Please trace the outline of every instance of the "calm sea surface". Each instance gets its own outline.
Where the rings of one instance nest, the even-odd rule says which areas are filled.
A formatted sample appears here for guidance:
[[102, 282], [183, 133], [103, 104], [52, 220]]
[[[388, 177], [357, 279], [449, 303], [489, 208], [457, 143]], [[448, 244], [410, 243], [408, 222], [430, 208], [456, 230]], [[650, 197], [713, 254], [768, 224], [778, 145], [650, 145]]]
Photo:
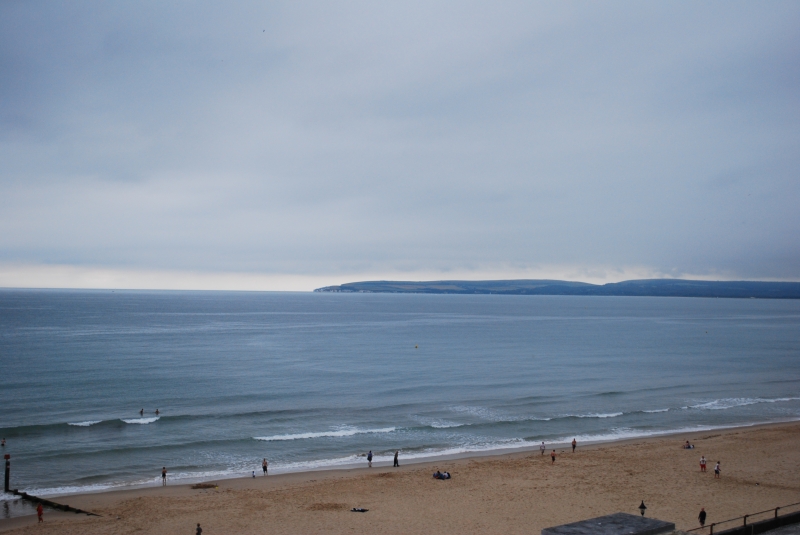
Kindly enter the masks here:
[[174, 292], [48, 291], [1, 290], [0, 299], [0, 434], [8, 440], [4, 453], [12, 454], [12, 487], [46, 495], [159, 482], [161, 466], [168, 466], [171, 482], [249, 475], [267, 456], [271, 473], [365, 464], [363, 456], [371, 448], [380, 464], [399, 448], [401, 463], [423, 458], [577, 440], [581, 443], [665, 433], [800, 419], [800, 301], [783, 300], [538, 296]]

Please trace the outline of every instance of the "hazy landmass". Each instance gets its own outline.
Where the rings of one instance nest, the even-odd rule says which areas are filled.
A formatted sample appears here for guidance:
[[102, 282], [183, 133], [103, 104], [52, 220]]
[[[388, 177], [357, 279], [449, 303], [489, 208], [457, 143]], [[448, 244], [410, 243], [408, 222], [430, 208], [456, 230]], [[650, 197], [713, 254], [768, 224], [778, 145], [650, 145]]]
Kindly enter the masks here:
[[650, 279], [625, 281], [600, 285], [586, 283], [555, 280], [505, 280], [483, 281], [372, 281], [356, 282], [316, 289], [315, 292], [375, 293], [481, 294], [529, 295], [633, 296], [686, 297], [800, 299], [800, 282], [722, 281], [710, 281], [667, 279]]

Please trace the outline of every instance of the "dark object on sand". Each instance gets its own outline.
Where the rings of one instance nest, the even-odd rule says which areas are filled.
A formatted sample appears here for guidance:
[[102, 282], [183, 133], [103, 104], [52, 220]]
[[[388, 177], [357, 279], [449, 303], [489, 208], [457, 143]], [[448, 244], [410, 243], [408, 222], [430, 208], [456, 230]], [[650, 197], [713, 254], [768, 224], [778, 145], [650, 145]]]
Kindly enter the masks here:
[[632, 535], [653, 535], [675, 531], [675, 524], [654, 519], [623, 513], [616, 513], [611, 515], [604, 516], [569, 524], [543, 529], [540, 535], [617, 535], [621, 534]]
[[363, 513], [368, 511], [368, 509], [360, 508], [353, 508], [352, 507], [351, 512], [358, 512]]
[[207, 489], [216, 488], [217, 486], [216, 484], [208, 483], [199, 483], [191, 486], [192, 489]]

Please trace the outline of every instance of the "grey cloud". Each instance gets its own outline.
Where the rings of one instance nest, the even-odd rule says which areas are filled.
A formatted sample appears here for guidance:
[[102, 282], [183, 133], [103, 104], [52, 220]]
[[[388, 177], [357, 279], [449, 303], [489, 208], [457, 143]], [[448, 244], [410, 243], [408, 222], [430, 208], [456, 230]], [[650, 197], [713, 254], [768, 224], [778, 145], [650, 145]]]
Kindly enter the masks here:
[[208, 2], [112, 4], [3, 3], [0, 14], [0, 261], [97, 265], [140, 268], [312, 273], [469, 269], [476, 266], [568, 264], [605, 267], [645, 266], [668, 273], [721, 273], [749, 278], [799, 278], [800, 253], [795, 238], [800, 230], [798, 102], [800, 8], [794, 3], [505, 3], [498, 6], [481, 3], [251, 3], [217, 4]]

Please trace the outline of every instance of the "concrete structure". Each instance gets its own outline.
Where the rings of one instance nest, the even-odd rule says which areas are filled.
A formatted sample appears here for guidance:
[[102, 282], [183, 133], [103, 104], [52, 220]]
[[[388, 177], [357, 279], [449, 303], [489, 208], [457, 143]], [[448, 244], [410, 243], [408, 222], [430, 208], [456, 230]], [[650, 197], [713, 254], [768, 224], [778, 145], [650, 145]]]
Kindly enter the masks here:
[[653, 535], [675, 531], [675, 524], [655, 519], [623, 513], [616, 513], [611, 515], [604, 516], [564, 525], [543, 529], [540, 535]]

